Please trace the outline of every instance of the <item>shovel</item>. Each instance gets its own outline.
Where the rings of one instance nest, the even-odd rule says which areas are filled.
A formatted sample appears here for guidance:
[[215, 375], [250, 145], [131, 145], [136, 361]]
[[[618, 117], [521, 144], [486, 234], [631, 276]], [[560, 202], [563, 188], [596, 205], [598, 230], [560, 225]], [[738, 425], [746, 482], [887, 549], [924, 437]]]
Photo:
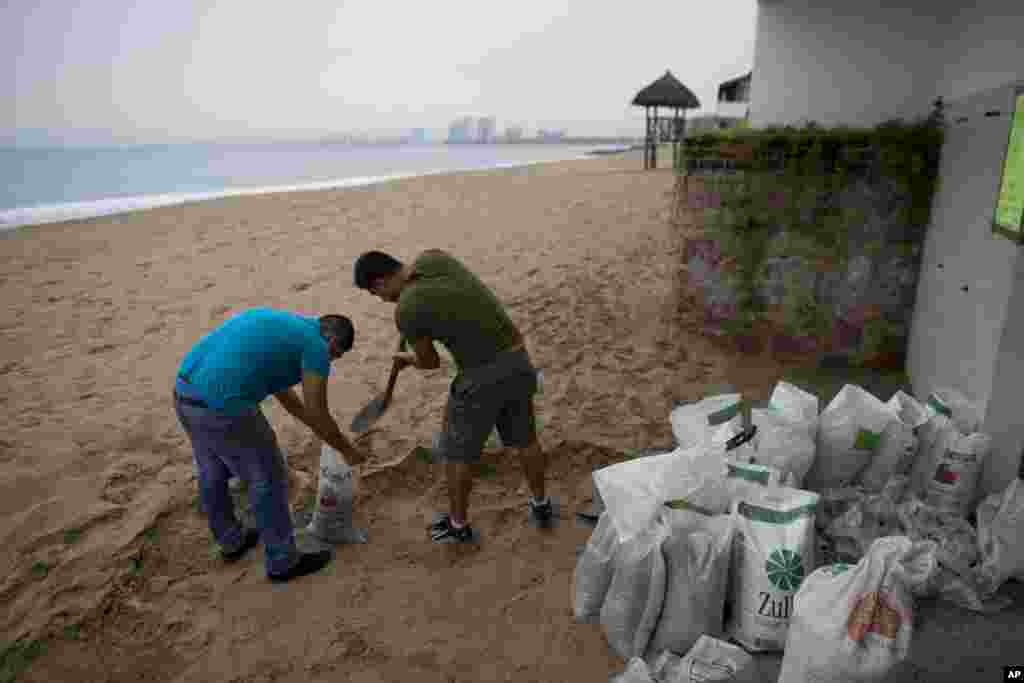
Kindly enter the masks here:
[[[399, 364], [397, 360], [393, 364], [387, 387], [384, 393], [371, 400], [354, 418], [349, 429], [354, 433], [364, 433], [383, 414], [390, 402], [399, 371]], [[398, 349], [401, 350], [401, 342]]]

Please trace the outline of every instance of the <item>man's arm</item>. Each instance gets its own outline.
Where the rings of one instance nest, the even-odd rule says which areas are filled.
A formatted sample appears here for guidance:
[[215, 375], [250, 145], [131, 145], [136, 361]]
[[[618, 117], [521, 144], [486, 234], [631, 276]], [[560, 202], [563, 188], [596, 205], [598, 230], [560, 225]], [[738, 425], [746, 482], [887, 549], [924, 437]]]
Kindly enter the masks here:
[[289, 388], [274, 395], [275, 397], [285, 410], [295, 418], [311, 429], [314, 429], [307, 415], [304, 405], [292, 388]]
[[433, 345], [433, 340], [428, 337], [421, 337], [414, 342], [414, 352], [397, 353], [394, 357], [406, 365], [410, 365], [422, 370], [431, 370], [439, 368], [441, 364], [440, 358], [437, 353]]
[[359, 464], [365, 460], [365, 456], [346, 438], [329, 412], [327, 404], [326, 381], [324, 377], [313, 372], [303, 372], [303, 400], [306, 416], [308, 420], [307, 424], [316, 435], [326, 443], [343, 455], [350, 464]]

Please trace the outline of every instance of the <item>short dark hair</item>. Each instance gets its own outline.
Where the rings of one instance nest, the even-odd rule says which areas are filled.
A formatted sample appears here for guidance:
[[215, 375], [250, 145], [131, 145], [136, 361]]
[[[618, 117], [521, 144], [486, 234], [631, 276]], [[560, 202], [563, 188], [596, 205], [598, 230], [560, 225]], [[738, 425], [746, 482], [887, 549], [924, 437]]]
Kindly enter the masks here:
[[354, 342], [354, 327], [350, 319], [341, 315], [331, 314], [319, 317], [319, 326], [321, 334], [338, 339], [340, 350], [346, 352], [352, 349]]
[[403, 266], [402, 262], [388, 254], [378, 251], [370, 251], [363, 254], [356, 260], [354, 268], [354, 278], [356, 287], [366, 290], [370, 290], [370, 285], [373, 280], [391, 276], [398, 272]]

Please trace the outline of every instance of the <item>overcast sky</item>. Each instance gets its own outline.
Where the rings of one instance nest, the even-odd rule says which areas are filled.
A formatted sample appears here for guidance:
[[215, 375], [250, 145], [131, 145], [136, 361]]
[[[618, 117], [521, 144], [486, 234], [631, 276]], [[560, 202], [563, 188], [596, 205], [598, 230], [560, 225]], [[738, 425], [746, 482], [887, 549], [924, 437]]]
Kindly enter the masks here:
[[301, 0], [289, 3], [254, 0], [140, 1], [6, 0], [0, 10], [0, 142], [87, 144], [112, 142], [166, 142], [216, 138], [309, 137], [348, 131], [388, 132], [423, 126], [438, 134], [460, 115], [493, 115], [500, 130], [517, 123], [531, 133], [538, 128], [567, 128], [570, 135], [641, 135], [643, 111], [628, 104], [637, 91], [670, 69], [702, 102], [700, 112], [714, 112], [718, 83], [746, 72], [753, 63], [756, 0], [602, 2], [598, 0], [446, 0], [436, 3], [407, 0]]

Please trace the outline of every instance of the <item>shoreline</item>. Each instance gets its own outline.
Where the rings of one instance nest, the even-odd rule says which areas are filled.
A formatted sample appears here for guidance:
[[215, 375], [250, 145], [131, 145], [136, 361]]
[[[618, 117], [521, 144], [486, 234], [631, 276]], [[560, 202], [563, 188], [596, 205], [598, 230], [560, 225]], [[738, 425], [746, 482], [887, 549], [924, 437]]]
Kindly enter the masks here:
[[[501, 172], [545, 164], [553, 164], [624, 155], [636, 151], [631, 148], [608, 150], [589, 150], [565, 159], [509, 162], [485, 166], [397, 173], [371, 176], [358, 176], [306, 183], [229, 188], [203, 192], [138, 195], [13, 208], [0, 210], [0, 239], [8, 239], [27, 230], [53, 225], [64, 225], [126, 215], [159, 208], [190, 205], [219, 199], [331, 190], [341, 190], [377, 186], [399, 180], [473, 173]], [[14, 221], [4, 222], [4, 216], [15, 216]]]

